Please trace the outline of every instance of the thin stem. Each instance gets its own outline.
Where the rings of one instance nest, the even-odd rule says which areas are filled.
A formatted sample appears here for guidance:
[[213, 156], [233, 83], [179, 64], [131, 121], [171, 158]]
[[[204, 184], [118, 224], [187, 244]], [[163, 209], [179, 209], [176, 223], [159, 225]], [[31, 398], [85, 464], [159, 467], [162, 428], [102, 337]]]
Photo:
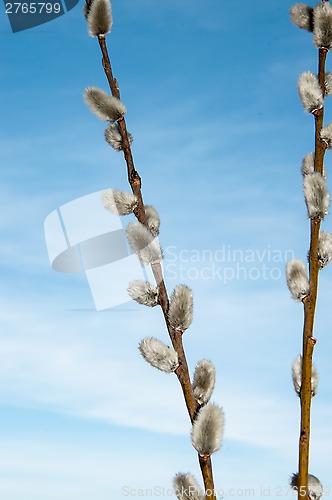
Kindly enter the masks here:
[[[312, 395], [311, 390], [312, 364], [313, 351], [316, 341], [313, 336], [315, 312], [317, 299], [319, 266], [318, 257], [318, 244], [321, 219], [312, 219], [310, 223], [309, 277], [310, 289], [310, 295], [304, 299], [304, 321], [303, 334], [302, 357], [303, 361], [302, 368], [301, 399], [301, 426], [299, 442], [299, 467], [298, 490], [298, 500], [302, 500], [308, 497], [308, 485], [310, 438], [311, 404]], [[324, 116], [324, 107], [315, 113], [315, 171], [323, 174], [323, 167], [325, 151], [325, 147], [320, 137]], [[325, 64], [327, 49], [319, 49], [318, 79], [324, 95], [325, 87]]]
[[[147, 224], [141, 190], [141, 179], [135, 168], [127, 131], [125, 118], [118, 120], [119, 127], [122, 139], [122, 147], [127, 167], [128, 181], [132, 189], [133, 193], [137, 196], [138, 202], [135, 212], [137, 219], [147, 227]], [[110, 61], [107, 48], [105, 36], [102, 35], [98, 36], [98, 40], [102, 55], [102, 65], [109, 84], [110, 89], [113, 96], [120, 99], [120, 92], [117, 80], [114, 78]]]
[[[175, 372], [180, 383], [191, 422], [192, 424], [195, 417], [199, 406], [194, 396], [187, 362], [182, 340], [182, 333], [173, 329], [169, 323], [168, 318], [169, 299], [166, 287], [164, 281], [160, 263], [156, 263], [151, 267], [158, 286], [158, 291], [159, 303], [161, 307], [166, 325], [172, 344], [178, 355], [179, 365]], [[134, 213], [139, 222], [147, 226], [141, 187], [141, 179], [135, 167], [128, 136], [125, 119], [121, 118], [118, 122], [122, 140], [122, 148], [127, 167], [127, 171], [128, 181], [134, 194], [137, 196], [138, 202]], [[98, 40], [102, 56], [102, 65], [109, 84], [112, 95], [120, 99], [120, 92], [117, 80], [114, 77], [106, 43], [105, 36], [98, 36]], [[199, 457], [199, 461], [206, 492], [206, 500], [216, 500], [211, 459], [210, 457]], [[86, 0], [87, 7], [89, 7], [92, 0]]]
[[102, 55], [102, 65], [108, 81], [112, 94], [116, 98], [120, 99], [120, 91], [116, 79], [114, 78], [110, 61], [107, 48], [105, 36], [103, 35], [99, 35], [98, 40]]
[[203, 476], [204, 480], [204, 485], [206, 494], [205, 498], [207, 499], [205, 500], [213, 500], [217, 497], [215, 497], [214, 489], [214, 485], [212, 473], [211, 457], [210, 456], [204, 457], [202, 457], [198, 455], [199, 459], [199, 461]]
[[[316, 171], [322, 174], [323, 172], [323, 167], [325, 151], [325, 146], [321, 140], [320, 135], [323, 124], [324, 114], [324, 107], [315, 113], [315, 171]], [[325, 94], [325, 66], [327, 51], [326, 49], [319, 49], [318, 75], [319, 83], [322, 89], [323, 95]]]
[[[179, 365], [175, 372], [178, 378], [181, 385], [190, 419], [193, 424], [195, 416], [199, 406], [194, 396], [193, 391], [192, 385], [190, 380], [189, 371], [184, 350], [183, 346], [182, 337], [182, 333], [173, 329], [168, 323], [168, 321], [165, 317], [168, 329], [172, 342], [174, 348], [178, 354], [179, 361]], [[211, 469], [211, 476], [212, 474], [212, 466]]]
[[[192, 421], [198, 405], [194, 397], [191, 385], [188, 367], [182, 343], [182, 339], [177, 337], [174, 331], [168, 321], [168, 313], [169, 299], [163, 277], [160, 263], [157, 263], [152, 266], [152, 270], [158, 285], [158, 291], [159, 303], [161, 306], [170, 338], [174, 347], [177, 351], [179, 360], [179, 366], [176, 373], [182, 388], [187, 408]], [[141, 189], [141, 178], [135, 168], [127, 131], [125, 119], [124, 118], [118, 121], [122, 139], [122, 147], [127, 167], [128, 180], [133, 192], [138, 197], [138, 202], [135, 215], [141, 223], [147, 226]], [[102, 64], [112, 93], [115, 97], [120, 98], [120, 92], [117, 80], [114, 78], [105, 38], [103, 35], [98, 37], [99, 44], [102, 54]]]

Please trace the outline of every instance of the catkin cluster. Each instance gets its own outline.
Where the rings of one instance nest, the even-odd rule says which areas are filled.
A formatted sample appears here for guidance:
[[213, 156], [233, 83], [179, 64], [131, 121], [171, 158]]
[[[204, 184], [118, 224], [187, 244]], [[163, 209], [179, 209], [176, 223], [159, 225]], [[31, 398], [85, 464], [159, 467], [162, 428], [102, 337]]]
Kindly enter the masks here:
[[[144, 224], [138, 220], [127, 225], [125, 233], [129, 245], [142, 264], [151, 266], [156, 280], [156, 285], [147, 281], [135, 280], [128, 284], [128, 294], [137, 303], [150, 307], [161, 306], [164, 314], [172, 345], [168, 345], [157, 338], [150, 336], [143, 338], [139, 344], [139, 350], [145, 361], [155, 368], [166, 373], [178, 372], [181, 368], [181, 357], [183, 353], [175, 339], [181, 338], [191, 325], [193, 318], [193, 297], [192, 290], [184, 284], [178, 284], [174, 289], [166, 309], [162, 300], [160, 286], [163, 280], [160, 264], [164, 256], [158, 238], [160, 226], [160, 220], [157, 210], [151, 205], [143, 205], [144, 215]], [[224, 415], [222, 407], [209, 402], [215, 385], [215, 368], [211, 361], [204, 359], [197, 363], [192, 381], [188, 377], [190, 388], [196, 411], [192, 418], [191, 441], [199, 456], [206, 460], [221, 447], [224, 427]], [[104, 134], [108, 144], [117, 151], [124, 150], [125, 158], [133, 139], [126, 129], [124, 116], [127, 112], [126, 108], [119, 98], [119, 92], [113, 90], [116, 96], [95, 87], [87, 87], [84, 93], [84, 99], [89, 108], [99, 119], [109, 122]], [[100, 45], [104, 43], [105, 36], [110, 33], [113, 21], [112, 10], [109, 0], [92, 0], [84, 10], [90, 36], [98, 38]], [[124, 216], [140, 213], [139, 198], [136, 194], [115, 189], [107, 189], [102, 196], [102, 202], [105, 208], [113, 214]], [[204, 500], [205, 496], [195, 479], [190, 473], [178, 473], [174, 479], [174, 491], [179, 499], [196, 500]], [[105, 66], [105, 53], [102, 62]]]
[[[310, 247], [308, 254], [309, 268], [303, 260], [293, 259], [286, 264], [286, 277], [289, 290], [293, 299], [304, 304], [305, 324], [309, 314], [313, 314], [305, 305], [316, 301], [319, 270], [323, 269], [332, 259], [332, 235], [326, 231], [321, 231], [321, 225], [329, 210], [330, 197], [327, 186], [327, 176], [323, 162], [325, 151], [332, 148], [332, 122], [324, 126], [323, 121], [324, 117], [325, 99], [332, 93], [332, 74], [325, 71], [325, 61], [327, 53], [332, 49], [332, 7], [329, 1], [322, 1], [311, 7], [305, 4], [298, 3], [291, 7], [290, 14], [292, 22], [298, 27], [312, 33], [314, 45], [318, 48], [319, 66], [318, 76], [310, 71], [303, 72], [298, 81], [298, 89], [301, 102], [306, 112], [313, 115], [315, 119], [315, 151], [308, 154], [303, 158], [301, 170], [302, 174], [304, 197], [311, 230]], [[294, 390], [300, 399], [301, 407], [301, 427], [305, 413], [311, 411], [306, 401], [310, 402], [310, 387], [312, 398], [317, 394], [318, 384], [318, 374], [316, 366], [312, 362], [312, 352], [308, 354], [307, 346], [309, 340], [314, 341], [311, 330], [309, 337], [304, 327], [303, 340], [303, 356], [299, 355], [294, 361], [292, 367], [292, 375]], [[305, 461], [301, 460], [302, 452], [300, 439], [300, 449], [299, 472], [291, 476], [290, 484], [301, 496], [303, 492], [312, 500], [318, 500], [322, 494], [322, 486], [318, 478], [308, 473], [309, 454]]]

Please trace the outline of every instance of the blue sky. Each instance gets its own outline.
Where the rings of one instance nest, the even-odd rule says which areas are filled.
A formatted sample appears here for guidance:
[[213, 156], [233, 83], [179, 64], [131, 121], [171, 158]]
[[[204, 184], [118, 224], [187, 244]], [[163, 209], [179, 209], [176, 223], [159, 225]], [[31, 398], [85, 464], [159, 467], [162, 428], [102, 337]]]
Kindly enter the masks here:
[[[217, 369], [217, 383], [212, 400], [225, 408], [226, 424], [223, 448], [213, 457], [216, 485], [227, 496], [286, 497], [289, 474], [296, 472], [299, 410], [290, 375], [292, 361], [300, 352], [303, 308], [291, 300], [284, 279], [285, 260], [290, 256], [306, 258], [309, 237], [300, 170], [302, 157], [313, 149], [313, 119], [302, 110], [297, 93], [297, 78], [304, 70], [316, 71], [316, 52], [309, 34], [292, 26], [287, 15], [292, 2], [190, 0], [159, 2], [148, 0], [113, 0], [114, 27], [108, 41], [115, 75], [120, 83], [122, 99], [128, 109], [127, 124], [134, 137], [133, 154], [143, 182], [143, 198], [158, 209], [162, 222], [160, 240], [165, 252], [165, 273], [169, 290], [182, 281], [192, 288], [194, 296], [194, 322], [183, 338], [192, 373], [197, 360], [211, 358]], [[87, 110], [81, 95], [89, 84], [107, 90], [97, 42], [88, 37], [81, 3], [69, 13], [42, 26], [13, 35], [2, 6], [0, 23], [1, 49], [1, 207], [0, 423], [0, 498], [6, 500], [121, 500], [130, 489], [132, 498], [153, 487], [170, 489], [174, 473], [190, 471], [200, 480], [196, 456], [189, 439], [190, 427], [176, 378], [155, 371], [140, 358], [136, 345], [143, 336], [154, 336], [168, 342], [160, 311], [147, 309], [131, 302], [107, 311], [96, 312], [85, 276], [55, 273], [49, 263], [42, 224], [48, 214], [65, 203], [109, 187], [128, 189], [123, 160], [103, 139], [104, 125]], [[313, 400], [311, 470], [325, 486], [332, 487], [330, 457], [332, 438], [330, 307], [332, 266], [321, 273], [317, 319], [315, 361], [320, 374], [319, 395]], [[331, 121], [331, 103], [326, 101], [326, 121]], [[324, 229], [332, 231], [331, 217], [326, 218]], [[326, 157], [327, 173], [331, 159]]]

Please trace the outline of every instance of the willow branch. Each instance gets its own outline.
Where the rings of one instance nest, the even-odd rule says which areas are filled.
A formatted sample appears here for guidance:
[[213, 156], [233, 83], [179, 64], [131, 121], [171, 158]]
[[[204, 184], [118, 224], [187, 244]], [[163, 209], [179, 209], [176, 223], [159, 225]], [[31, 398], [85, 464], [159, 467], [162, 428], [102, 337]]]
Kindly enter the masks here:
[[[302, 370], [301, 399], [301, 426], [299, 442], [299, 467], [298, 490], [298, 499], [301, 500], [308, 497], [308, 479], [310, 440], [311, 402], [312, 395], [311, 390], [312, 364], [313, 351], [316, 341], [313, 336], [315, 312], [317, 299], [319, 266], [318, 257], [318, 244], [320, 228], [321, 223], [320, 219], [312, 219], [310, 223], [309, 277], [310, 289], [310, 295], [304, 299], [304, 323], [303, 334], [302, 357], [303, 361]], [[324, 111], [324, 107], [315, 112], [315, 170], [321, 174], [323, 173], [323, 167], [325, 151], [325, 147], [320, 138], [321, 129], [323, 125]], [[318, 79], [324, 96], [325, 88], [325, 64], [327, 49], [319, 49]]]
[[[152, 266], [152, 270], [157, 282], [159, 294], [159, 303], [162, 309], [168, 331], [170, 337], [174, 348], [177, 350], [180, 364], [176, 372], [184, 394], [186, 405], [192, 421], [197, 408], [197, 403], [194, 397], [190, 380], [188, 367], [182, 344], [182, 339], [177, 337], [176, 333], [173, 328], [169, 325], [168, 318], [168, 312], [169, 300], [160, 264], [157, 263]], [[122, 148], [127, 167], [128, 181], [131, 187], [133, 193], [137, 196], [138, 200], [137, 208], [134, 213], [138, 220], [147, 227], [147, 223], [145, 215], [144, 205], [141, 188], [141, 178], [135, 168], [126, 126], [126, 120], [123, 118], [118, 121], [122, 139]], [[117, 80], [114, 78], [105, 38], [103, 35], [98, 37], [99, 44], [102, 54], [102, 63], [109, 85], [112, 95], [120, 99], [120, 93]]]
[[[175, 372], [181, 386], [191, 423], [194, 421], [199, 406], [194, 396], [187, 362], [183, 346], [182, 337], [182, 333], [172, 328], [169, 322], [168, 318], [169, 298], [163, 277], [162, 270], [160, 263], [156, 263], [152, 265], [152, 269], [158, 288], [159, 303], [161, 307], [166, 325], [172, 344], [178, 355], [179, 365]], [[128, 181], [131, 187], [133, 193], [137, 196], [138, 202], [134, 213], [139, 222], [147, 226], [141, 187], [141, 179], [135, 167], [128, 136], [125, 118], [121, 118], [118, 122], [122, 140], [122, 148], [127, 168]], [[99, 35], [98, 40], [102, 56], [102, 64], [112, 95], [120, 99], [120, 92], [117, 80], [114, 77], [106, 43], [105, 36]], [[216, 500], [211, 459], [210, 457], [199, 457], [199, 461], [206, 492], [206, 500]], [[87, 7], [91, 5], [91, 0], [86, 0]]]

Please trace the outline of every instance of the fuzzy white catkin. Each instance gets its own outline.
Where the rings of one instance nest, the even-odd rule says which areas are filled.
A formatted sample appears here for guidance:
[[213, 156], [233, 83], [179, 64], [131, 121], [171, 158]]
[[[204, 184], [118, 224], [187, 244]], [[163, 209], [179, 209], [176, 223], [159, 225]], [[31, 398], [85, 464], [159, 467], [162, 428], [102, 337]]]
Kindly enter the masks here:
[[313, 16], [313, 20], [314, 26], [313, 30], [314, 36], [314, 43], [317, 48], [324, 48], [330, 50], [332, 47], [332, 7], [329, 2], [320, 2], [314, 7]]
[[332, 261], [332, 236], [329, 232], [325, 231], [324, 231], [319, 234], [318, 249], [318, 258], [321, 268], [325, 267], [328, 263]]
[[154, 236], [158, 236], [159, 232], [160, 224], [160, 219], [158, 213], [155, 208], [151, 205], [145, 205], [144, 208], [145, 209], [145, 213], [148, 225], [151, 232]]
[[215, 385], [216, 375], [216, 371], [214, 366], [212, 362], [205, 359], [198, 362], [195, 369], [193, 381], [193, 389], [194, 395], [197, 401], [201, 405], [205, 405], [210, 399]]
[[173, 482], [173, 486], [174, 492], [178, 499], [179, 500], [204, 500], [204, 495], [199, 486], [195, 478], [192, 474], [188, 473], [178, 473], [174, 478]]
[[318, 172], [313, 173], [305, 176], [304, 179], [304, 194], [309, 218], [312, 219], [316, 218], [323, 219], [328, 212], [328, 210], [330, 199], [329, 193], [327, 189], [326, 182], [323, 176]]
[[322, 140], [325, 144], [328, 149], [331, 149], [332, 147], [332, 123], [330, 123], [322, 128], [320, 135], [320, 136]]
[[190, 324], [192, 323], [193, 311], [193, 298], [191, 289], [185, 285], [181, 284], [176, 286], [172, 294], [168, 314], [169, 322], [172, 327], [179, 330], [184, 331], [189, 328]]
[[291, 7], [290, 12], [291, 21], [298, 27], [307, 31], [312, 32], [313, 30], [313, 8], [305, 4], [301, 3], [297, 3]]
[[155, 262], [160, 262], [162, 259], [162, 251], [160, 245], [158, 241], [150, 232], [144, 225], [139, 222], [131, 222], [127, 227], [126, 232], [126, 236], [129, 244], [132, 249], [138, 256], [141, 261], [146, 264], [151, 264]]
[[308, 113], [313, 113], [323, 107], [324, 103], [323, 93], [318, 81], [317, 76], [309, 71], [302, 74], [299, 79], [298, 84], [298, 89], [301, 101], [303, 106]]
[[292, 296], [295, 301], [302, 301], [305, 297], [309, 295], [309, 283], [307, 275], [307, 269], [305, 264], [302, 260], [294, 259], [288, 262], [286, 266], [286, 274], [287, 284]]
[[[301, 387], [302, 385], [302, 357], [300, 354], [294, 361], [292, 365], [292, 378], [295, 391], [300, 398]], [[311, 393], [313, 398], [317, 394], [319, 378], [317, 368], [313, 363], [312, 367], [311, 386]]]
[[[315, 156], [314, 152], [312, 152], [308, 154], [303, 158], [302, 163], [301, 172], [303, 176], [304, 177], [315, 172], [314, 167], [315, 167], [314, 162], [315, 164]], [[325, 166], [323, 166], [323, 171], [322, 176], [323, 174], [324, 179], [326, 179]]]
[[303, 176], [310, 174], [311, 174], [314, 172], [314, 168], [315, 154], [312, 152], [308, 154], [303, 158], [301, 172]]
[[224, 414], [222, 409], [218, 405], [209, 403], [209, 404], [201, 408], [193, 424], [191, 436], [193, 446], [199, 454], [200, 456], [211, 455], [220, 449], [224, 428]]
[[105, 208], [110, 211], [114, 214], [125, 215], [131, 214], [137, 205], [137, 198], [134, 194], [127, 192], [117, 190], [113, 189], [105, 190], [102, 196], [102, 201]]
[[[117, 151], [121, 151], [123, 149], [122, 138], [119, 128], [119, 126], [117, 122], [115, 123], [111, 123], [105, 130], [104, 134], [106, 142]], [[128, 138], [129, 144], [132, 144], [133, 140], [132, 134], [128, 133]]]
[[325, 82], [324, 80], [325, 86], [325, 96], [328, 96], [332, 94], [332, 74], [331, 72], [327, 72], [326, 74], [325, 72]]
[[[312, 500], [319, 500], [323, 494], [323, 488], [321, 483], [319, 479], [315, 476], [311, 474], [308, 474], [308, 489], [309, 499]], [[298, 473], [294, 473], [296, 474], [293, 474], [290, 480], [290, 485], [293, 489], [297, 490], [298, 488]]]
[[123, 117], [126, 112], [126, 108], [120, 100], [98, 88], [94, 87], [87, 87], [84, 93], [84, 99], [86, 103], [92, 112], [99, 118], [107, 121], [114, 122]]
[[91, 37], [99, 36], [103, 36], [110, 33], [112, 25], [112, 14], [111, 5], [109, 0], [93, 0], [87, 13], [87, 18], [89, 33]]
[[149, 364], [158, 369], [164, 372], [169, 373], [173, 372], [179, 366], [178, 360], [178, 356], [176, 352], [173, 348], [166, 345], [158, 339], [151, 337], [146, 337], [141, 341], [139, 345], [139, 349], [143, 357]]
[[158, 303], [158, 292], [157, 288], [148, 282], [146, 282], [139, 280], [134, 280], [129, 283], [128, 289], [128, 293], [131, 298], [140, 304], [152, 307], [156, 306]]

